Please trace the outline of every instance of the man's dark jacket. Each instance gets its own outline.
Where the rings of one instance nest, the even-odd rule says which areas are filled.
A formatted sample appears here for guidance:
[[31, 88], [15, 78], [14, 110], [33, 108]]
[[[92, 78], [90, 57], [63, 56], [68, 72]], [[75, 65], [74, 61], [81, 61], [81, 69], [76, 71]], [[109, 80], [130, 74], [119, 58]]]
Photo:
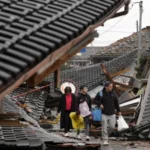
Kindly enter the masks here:
[[116, 108], [117, 112], [120, 112], [120, 109], [118, 99], [113, 91], [111, 92], [107, 92], [105, 88], [103, 88], [102, 92], [102, 96], [101, 98], [100, 93], [99, 91], [94, 99], [94, 103], [99, 106], [102, 104], [104, 107], [103, 111], [102, 109], [102, 114], [108, 115], [112, 115], [115, 114], [115, 110]]

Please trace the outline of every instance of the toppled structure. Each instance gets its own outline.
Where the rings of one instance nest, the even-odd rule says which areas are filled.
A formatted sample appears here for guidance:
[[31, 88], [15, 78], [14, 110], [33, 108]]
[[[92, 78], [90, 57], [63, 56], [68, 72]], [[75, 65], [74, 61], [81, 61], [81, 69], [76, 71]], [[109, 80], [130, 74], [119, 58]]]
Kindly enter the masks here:
[[146, 140], [150, 139], [150, 85], [149, 87], [150, 83], [150, 74], [149, 77], [146, 89], [141, 98], [142, 100], [143, 101], [139, 102], [140, 107], [139, 108], [138, 115], [136, 119], [136, 124], [127, 130], [126, 130], [121, 134], [124, 136], [131, 140], [131, 139], [133, 140], [142, 139]]
[[[0, 48], [0, 59], [1, 63], [0, 74], [0, 100], [7, 94], [11, 92], [20, 85], [24, 82], [28, 80], [28, 84], [31, 86], [34, 86], [38, 84], [47, 76], [51, 73], [57, 70], [63, 63], [74, 55], [80, 50], [91, 42], [98, 34], [94, 31], [96, 27], [103, 25], [106, 20], [127, 14], [129, 10], [129, 6], [130, 0], [109, 0], [111, 1], [106, 0], [102, 1], [98, 0], [72, 0], [68, 2], [67, 0], [63, 1], [57, 0], [21, 0], [23, 1], [15, 0], [7, 0], [7, 2], [3, 1], [0, 1], [1, 6], [0, 10], [1, 10], [0, 16], [3, 18], [0, 24], [1, 29], [0, 30], [1, 35]], [[125, 7], [122, 12], [118, 12], [123, 6]]]
[[93, 149], [97, 150], [100, 146], [100, 144], [98, 140], [97, 142], [93, 141], [87, 142], [78, 140], [76, 139], [72, 139], [64, 137], [60, 134], [55, 132], [54, 133], [52, 132], [50, 133], [40, 127], [39, 123], [28, 115], [23, 109], [18, 106], [17, 106], [16, 102], [12, 100], [8, 95], [3, 101], [4, 105], [4, 110], [3, 114], [0, 115], [1, 122], [0, 123], [0, 147], [2, 148], [6, 148], [13, 149], [11, 148], [19, 149], [23, 147], [27, 149], [35, 149], [42, 150], [54, 148], [54, 147], [61, 150], [61, 149], [66, 148], [73, 148], [75, 149], [80, 147], [84, 148]]

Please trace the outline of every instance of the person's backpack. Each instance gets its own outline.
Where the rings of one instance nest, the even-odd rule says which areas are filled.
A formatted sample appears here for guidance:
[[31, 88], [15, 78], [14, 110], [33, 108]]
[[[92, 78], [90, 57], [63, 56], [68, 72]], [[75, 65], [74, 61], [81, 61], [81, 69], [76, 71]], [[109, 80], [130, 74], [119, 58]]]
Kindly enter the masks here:
[[[100, 122], [102, 118], [102, 111], [97, 105], [92, 111], [93, 121], [95, 121]], [[103, 93], [101, 90], [99, 93], [100, 98], [100, 102], [102, 97], [103, 97]]]

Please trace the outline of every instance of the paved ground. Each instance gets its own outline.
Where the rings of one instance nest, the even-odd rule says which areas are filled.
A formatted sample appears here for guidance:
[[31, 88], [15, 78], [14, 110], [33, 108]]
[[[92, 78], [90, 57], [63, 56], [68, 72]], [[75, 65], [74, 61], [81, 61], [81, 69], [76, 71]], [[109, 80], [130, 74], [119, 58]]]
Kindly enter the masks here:
[[112, 145], [108, 146], [103, 146], [99, 149], [102, 150], [150, 150], [150, 148], [138, 147], [134, 147], [136, 148], [132, 147], [134, 148], [130, 147], [126, 147], [119, 145]]
[[108, 146], [104, 146], [106, 147], [102, 146], [100, 150], [147, 150], [149, 149], [139, 148], [132, 148], [124, 147], [119, 145], [115, 145], [111, 146], [112, 145]]
[[[141, 141], [118, 141], [110, 140], [109, 144], [110, 142], [110, 145], [109, 146], [101, 146], [100, 150], [150, 150], [150, 141], [145, 141], [147, 142]], [[102, 141], [99, 140], [101, 139], [96, 139], [92, 137], [91, 138], [91, 142], [100, 142], [101, 144], [102, 145]], [[59, 129], [60, 126], [59, 123], [55, 125], [54, 124], [54, 128], [55, 130]], [[81, 135], [84, 142], [85, 139], [85, 137], [84, 133]], [[75, 136], [76, 133], [74, 131], [72, 134], [71, 132], [72, 136]], [[52, 114], [55, 115], [56, 113], [56, 111], [52, 111]]]
[[117, 141], [110, 141], [110, 145], [108, 146], [103, 146], [102, 145], [101, 150], [150, 150], [150, 142], [146, 141], [148, 142], [134, 141], [136, 142], [125, 141], [127, 142]]

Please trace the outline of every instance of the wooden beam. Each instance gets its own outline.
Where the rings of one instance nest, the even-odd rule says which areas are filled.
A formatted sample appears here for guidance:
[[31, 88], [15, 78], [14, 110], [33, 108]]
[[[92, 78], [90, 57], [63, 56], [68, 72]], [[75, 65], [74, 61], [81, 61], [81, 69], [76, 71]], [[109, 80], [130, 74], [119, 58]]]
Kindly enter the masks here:
[[61, 57], [62, 58], [58, 60], [54, 63], [48, 67], [44, 70], [43, 68], [43, 70], [38, 72], [27, 81], [27, 83], [29, 86], [33, 86], [38, 85], [42, 80], [43, 82], [43, 79], [47, 77], [47, 76], [55, 71], [63, 64], [77, 53], [83, 48], [87, 45], [93, 41], [93, 39], [91, 40], [89, 40], [77, 49], [72, 52], [72, 53], [68, 51]]
[[60, 74], [60, 68], [58, 68], [54, 73], [54, 83], [57, 83], [53, 85], [56, 87], [54, 88], [60, 88], [60, 81], [61, 83]]
[[120, 96], [120, 93], [116, 86], [114, 81], [109, 73], [106, 68], [104, 64], [101, 64], [101, 67], [103, 71], [108, 79], [109, 80], [113, 83], [114, 90], [115, 90], [118, 96]]
[[3, 101], [0, 101], [0, 113], [3, 113], [4, 112], [3, 107]]
[[134, 88], [132, 86], [128, 85], [118, 82], [114, 81], [115, 84], [118, 85], [122, 86], [123, 87], [130, 88]]
[[124, 87], [118, 86], [116, 86], [119, 90], [124, 91], [128, 90], [129, 89]]
[[132, 114], [136, 113], [136, 110], [133, 108], [121, 108], [122, 115]]
[[127, 69], [122, 70], [118, 72], [111, 74], [112, 79], [113, 78], [120, 75], [125, 73], [131, 70], [129, 69], [131, 68], [127, 68]]

